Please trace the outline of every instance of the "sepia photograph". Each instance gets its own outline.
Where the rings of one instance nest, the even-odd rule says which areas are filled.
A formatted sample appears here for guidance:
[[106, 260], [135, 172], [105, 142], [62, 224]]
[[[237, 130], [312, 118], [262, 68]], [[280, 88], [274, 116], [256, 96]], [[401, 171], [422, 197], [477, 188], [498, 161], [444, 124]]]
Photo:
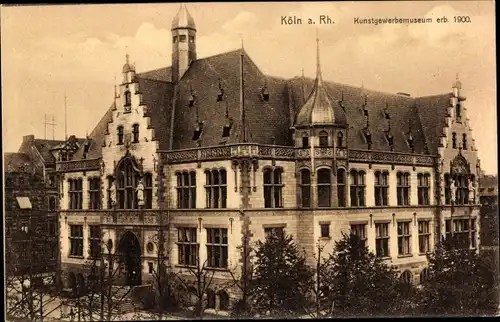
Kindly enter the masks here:
[[8, 5], [0, 6], [4, 236], [4, 321], [136, 321], [213, 319], [318, 319], [323, 318], [497, 316], [500, 310], [495, 1], [209, 2], [122, 4]]

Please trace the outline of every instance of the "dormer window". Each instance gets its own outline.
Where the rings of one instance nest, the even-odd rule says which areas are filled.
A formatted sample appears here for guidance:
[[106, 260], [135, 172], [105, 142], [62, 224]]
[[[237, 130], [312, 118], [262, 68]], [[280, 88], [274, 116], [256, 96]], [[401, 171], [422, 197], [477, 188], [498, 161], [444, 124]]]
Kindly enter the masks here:
[[131, 104], [131, 95], [130, 91], [126, 90], [128, 91], [125, 91], [124, 96], [125, 100], [124, 101], [124, 106], [130, 106]]
[[321, 131], [319, 134], [319, 146], [322, 147], [327, 147], [328, 145], [328, 133], [325, 131]]
[[408, 145], [413, 151], [414, 145], [414, 139], [412, 134], [411, 131], [408, 135], [408, 140], [407, 138], [408, 144]]
[[390, 147], [392, 148], [394, 142], [393, 141], [393, 137], [391, 133], [389, 132], [390, 133], [386, 133], [386, 138]]
[[223, 128], [222, 138], [223, 137], [228, 137], [230, 136], [230, 132], [232, 127], [232, 120], [228, 120], [225, 124]]
[[337, 145], [338, 147], [342, 147], [343, 145], [343, 133], [339, 131], [337, 135]]
[[452, 146], [455, 150], [457, 147], [457, 141], [456, 143], [457, 137], [455, 132], [453, 132], [452, 135]]
[[202, 132], [203, 128], [203, 124], [201, 121], [196, 127], [194, 132], [192, 140], [194, 141], [198, 141], [200, 139]]
[[179, 35], [179, 42], [183, 43], [181, 42], [186, 42], [187, 40], [187, 39], [186, 35]]
[[217, 97], [217, 102], [219, 102], [223, 101], [224, 95], [224, 88], [223, 90], [221, 82], [219, 79], [219, 91]]
[[262, 101], [269, 101], [269, 92], [267, 86], [267, 80], [264, 86], [261, 90], [260, 96]]
[[307, 133], [303, 133], [302, 136], [302, 147], [304, 148], [308, 148], [309, 146], [309, 138]]
[[120, 145], [124, 143], [123, 141], [124, 137], [123, 126], [118, 126], [117, 129], [117, 144]]
[[462, 142], [462, 146], [463, 150], [467, 150], [467, 135], [465, 134], [463, 134]]
[[139, 141], [139, 126], [138, 124], [134, 124], [132, 127], [133, 139], [132, 143], [138, 143]]
[[372, 142], [371, 137], [371, 133], [369, 129], [365, 128], [363, 132], [364, 137], [367, 144], [371, 145]]

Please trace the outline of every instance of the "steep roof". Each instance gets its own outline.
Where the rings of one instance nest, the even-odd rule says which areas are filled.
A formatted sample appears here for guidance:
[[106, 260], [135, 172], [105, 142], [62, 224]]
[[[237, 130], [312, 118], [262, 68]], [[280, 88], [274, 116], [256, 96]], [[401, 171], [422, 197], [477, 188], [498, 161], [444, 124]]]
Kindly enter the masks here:
[[24, 153], [13, 153], [5, 152], [4, 155], [4, 172], [10, 173], [13, 172], [34, 172], [34, 165], [33, 161], [29, 155]]
[[443, 130], [448, 112], [448, 107], [450, 103], [450, 96], [449, 92], [444, 94], [436, 95], [416, 98], [415, 101], [418, 112], [419, 120], [429, 147], [429, 151], [434, 154], [438, 154], [438, 148], [441, 144], [440, 141], [443, 134]]

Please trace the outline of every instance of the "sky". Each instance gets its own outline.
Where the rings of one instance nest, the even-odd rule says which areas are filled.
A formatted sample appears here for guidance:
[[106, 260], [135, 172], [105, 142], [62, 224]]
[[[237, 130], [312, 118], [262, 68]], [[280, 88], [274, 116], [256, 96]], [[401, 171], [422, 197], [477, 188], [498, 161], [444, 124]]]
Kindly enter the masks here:
[[[323, 79], [390, 93], [405, 92], [417, 97], [449, 92], [458, 73], [467, 99], [465, 104], [483, 169], [489, 174], [497, 174], [496, 78], [494, 1], [437, 1], [389, 2], [190, 3], [186, 6], [196, 22], [198, 59], [239, 48], [243, 39], [246, 52], [265, 74], [287, 78], [301, 75], [303, 68], [305, 76], [315, 77], [316, 32], [319, 36]], [[82, 137], [91, 132], [113, 100], [114, 84], [121, 80], [121, 70], [127, 52], [139, 72], [171, 66], [171, 22], [180, 4], [157, 4], [82, 5], [1, 7], [1, 36], [3, 151], [17, 151], [24, 135], [34, 134], [38, 138], [47, 138], [64, 139], [65, 95], [67, 102], [67, 132]], [[430, 24], [387, 24], [381, 25], [353, 24], [354, 18], [432, 17], [434, 22]], [[301, 16], [305, 22], [300, 25], [282, 25], [281, 16]], [[318, 16], [327, 15], [336, 23], [319, 26]], [[469, 16], [470, 23], [453, 23], [453, 16]], [[45, 115], [50, 124], [53, 116], [57, 125], [44, 127]], [[306, 23], [308, 16], [318, 22], [314, 26]], [[436, 23], [440, 17], [448, 17], [449, 23]]]

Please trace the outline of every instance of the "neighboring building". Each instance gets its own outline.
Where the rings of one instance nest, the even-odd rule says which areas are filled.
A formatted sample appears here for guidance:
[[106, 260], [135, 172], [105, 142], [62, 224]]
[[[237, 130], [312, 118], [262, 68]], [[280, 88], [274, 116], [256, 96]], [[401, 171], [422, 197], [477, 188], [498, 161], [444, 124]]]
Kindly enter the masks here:
[[480, 183], [480, 187], [479, 192], [480, 192], [481, 214], [481, 251], [485, 254], [492, 252], [495, 259], [498, 264], [499, 248], [499, 224], [498, 201], [498, 177], [490, 175], [481, 175], [479, 183]]
[[[454, 232], [468, 240], [471, 248], [479, 245], [479, 201], [474, 189], [480, 169], [476, 146], [469, 125], [462, 86], [458, 79], [448, 93], [414, 98], [406, 94], [388, 94], [322, 80], [321, 69], [336, 66], [320, 66], [318, 42], [317, 73], [315, 80], [300, 77], [285, 79], [264, 75], [243, 49], [201, 59], [196, 56], [196, 25], [183, 5], [172, 22], [172, 66], [138, 74], [127, 58], [122, 70], [123, 80], [115, 94], [114, 101], [90, 135], [70, 160], [56, 163], [60, 178], [61, 266], [72, 276], [83, 272], [88, 261], [101, 255], [100, 239], [113, 245], [113, 251], [126, 256], [127, 284], [134, 285], [151, 283], [151, 272], [157, 266], [155, 236], [165, 230], [171, 264], [176, 268], [195, 265], [197, 257], [215, 271], [216, 281], [228, 280], [228, 269], [239, 273], [243, 262], [241, 247], [263, 237], [272, 230], [282, 230], [293, 235], [300, 247], [305, 249], [312, 263], [316, 245], [321, 242], [329, 253], [341, 233], [351, 230], [365, 239], [369, 249], [398, 267], [409, 281], [419, 282], [419, 276], [425, 276], [426, 256], [440, 236]], [[209, 301], [224, 311], [237, 290], [211, 292]]]

